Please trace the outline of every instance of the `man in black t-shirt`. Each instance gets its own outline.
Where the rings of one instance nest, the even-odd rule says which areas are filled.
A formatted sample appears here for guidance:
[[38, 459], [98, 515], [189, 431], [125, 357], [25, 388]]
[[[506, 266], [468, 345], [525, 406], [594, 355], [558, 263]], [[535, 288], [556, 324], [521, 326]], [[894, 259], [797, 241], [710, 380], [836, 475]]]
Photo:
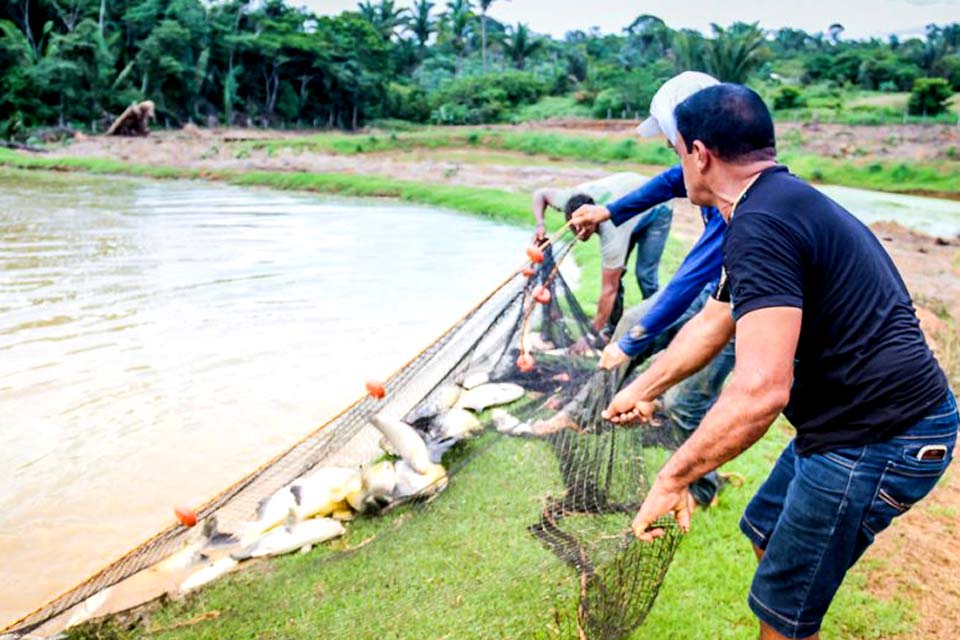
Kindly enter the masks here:
[[957, 433], [957, 407], [944, 375], [924, 339], [908, 292], [895, 266], [872, 232], [842, 207], [777, 164], [773, 122], [758, 94], [740, 85], [722, 84], [698, 92], [676, 107], [677, 150], [689, 196], [696, 205], [718, 207], [729, 223], [724, 242], [724, 273], [713, 300], [683, 328], [659, 360], [616, 396], [604, 415], [617, 423], [648, 420], [655, 397], [702, 367], [736, 334], [736, 365], [729, 384], [697, 430], [663, 467], [634, 521], [634, 532], [644, 540], [663, 534], [650, 526], [658, 517], [672, 512], [685, 530], [690, 523], [689, 483], [740, 454], [758, 440], [782, 411], [797, 432], [745, 512], [740, 527], [754, 545], [759, 561], [748, 602], [760, 622], [761, 639], [817, 638], [821, 622], [846, 573], [882, 529], [930, 491], [951, 460]]

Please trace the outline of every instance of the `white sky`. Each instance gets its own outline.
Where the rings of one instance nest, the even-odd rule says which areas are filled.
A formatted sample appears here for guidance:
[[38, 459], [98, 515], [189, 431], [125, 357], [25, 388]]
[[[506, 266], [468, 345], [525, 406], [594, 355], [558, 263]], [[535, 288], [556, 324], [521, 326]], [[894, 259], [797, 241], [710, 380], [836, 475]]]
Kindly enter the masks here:
[[[960, 22], [960, 0], [769, 0], [765, 2], [756, 0], [648, 0], [644, 2], [626, 2], [618, 0], [495, 0], [489, 15], [507, 23], [525, 22], [535, 31], [562, 37], [565, 31], [599, 26], [604, 33], [619, 32], [637, 16], [646, 13], [661, 17], [672, 28], [694, 28], [707, 33], [711, 22], [727, 25], [738, 20], [748, 22], [759, 21], [762, 27], [772, 29], [787, 26], [802, 28], [809, 32], [826, 31], [830, 24], [837, 22], [845, 26], [844, 37], [859, 38], [874, 36], [886, 37], [890, 33], [905, 35], [922, 34], [926, 23]], [[287, 0], [290, 4], [307, 6], [319, 14], [335, 14], [347, 9], [354, 10], [359, 2], [353, 0]], [[434, 12], [439, 13], [445, 4], [445, 0], [436, 0]], [[413, 0], [398, 0], [398, 6], [409, 7]]]

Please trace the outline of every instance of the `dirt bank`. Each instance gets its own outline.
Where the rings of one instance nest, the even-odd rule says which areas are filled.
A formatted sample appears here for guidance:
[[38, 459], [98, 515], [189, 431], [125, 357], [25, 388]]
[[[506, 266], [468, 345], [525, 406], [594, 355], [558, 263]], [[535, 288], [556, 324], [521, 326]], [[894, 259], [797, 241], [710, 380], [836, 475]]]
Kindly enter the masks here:
[[[956, 162], [960, 157], [960, 127], [954, 125], [936, 124], [923, 125], [915, 124], [885, 125], [880, 126], [776, 122], [778, 145], [780, 149], [836, 158], [855, 158], [867, 161], [927, 161], [946, 160]], [[558, 131], [580, 135], [628, 138], [635, 137], [634, 129], [638, 121], [613, 120], [609, 121], [579, 120], [573, 119], [518, 125], [529, 130]]]

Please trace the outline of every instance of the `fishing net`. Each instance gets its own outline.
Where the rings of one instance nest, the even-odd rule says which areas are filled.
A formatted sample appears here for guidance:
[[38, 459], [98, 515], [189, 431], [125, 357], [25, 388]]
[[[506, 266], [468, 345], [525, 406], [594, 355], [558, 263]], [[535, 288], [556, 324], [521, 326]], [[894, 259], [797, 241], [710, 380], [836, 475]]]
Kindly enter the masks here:
[[[559, 479], [549, 493], [541, 496], [540, 518], [532, 517], [527, 531], [504, 531], [503, 535], [531, 536], [572, 572], [573, 591], [556, 604], [555, 624], [541, 632], [547, 637], [607, 640], [626, 637], [643, 622], [653, 604], [680, 537], [675, 526], [664, 520], [665, 535], [651, 543], [639, 542], [628, 528], [648, 489], [649, 451], [663, 443], [651, 442], [643, 429], [617, 428], [599, 415], [622, 381], [614, 373], [596, 369], [597, 352], [572, 355], [570, 347], [594, 336], [590, 322], [558, 268], [573, 246], [573, 239], [543, 250], [542, 263], [517, 270], [466, 315], [384, 382], [384, 399], [365, 396], [285, 452], [271, 460], [197, 509], [198, 520], [216, 519], [222, 531], [234, 531], [253, 516], [262, 500], [314, 469], [332, 464], [373, 433], [371, 418], [383, 413], [403, 418], [430, 438], [430, 414], [450, 385], [461, 385], [479, 373], [490, 383], [514, 383], [522, 387], [524, 396], [497, 410], [479, 406], [477, 413], [490, 438], [532, 438], [549, 448], [552, 469], [543, 470]], [[161, 531], [86, 580], [5, 629], [3, 640], [49, 629], [87, 599], [150, 568], [179, 551], [193, 533], [180, 524]], [[451, 475], [470, 460], [454, 463], [442, 458]], [[555, 428], [557, 413], [567, 416], [562, 429]]]

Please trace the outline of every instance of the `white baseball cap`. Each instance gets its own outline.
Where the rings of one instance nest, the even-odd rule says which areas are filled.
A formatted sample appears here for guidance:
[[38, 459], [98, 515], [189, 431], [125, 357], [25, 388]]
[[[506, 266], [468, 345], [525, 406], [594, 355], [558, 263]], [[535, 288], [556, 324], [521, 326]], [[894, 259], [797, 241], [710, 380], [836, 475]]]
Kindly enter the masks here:
[[667, 137], [671, 144], [676, 144], [677, 138], [677, 127], [674, 111], [676, 107], [690, 96], [704, 88], [718, 84], [718, 80], [705, 73], [693, 71], [685, 71], [675, 76], [666, 82], [660, 87], [652, 98], [649, 111], [651, 115], [636, 128], [637, 133], [644, 137], [652, 137], [662, 133]]

